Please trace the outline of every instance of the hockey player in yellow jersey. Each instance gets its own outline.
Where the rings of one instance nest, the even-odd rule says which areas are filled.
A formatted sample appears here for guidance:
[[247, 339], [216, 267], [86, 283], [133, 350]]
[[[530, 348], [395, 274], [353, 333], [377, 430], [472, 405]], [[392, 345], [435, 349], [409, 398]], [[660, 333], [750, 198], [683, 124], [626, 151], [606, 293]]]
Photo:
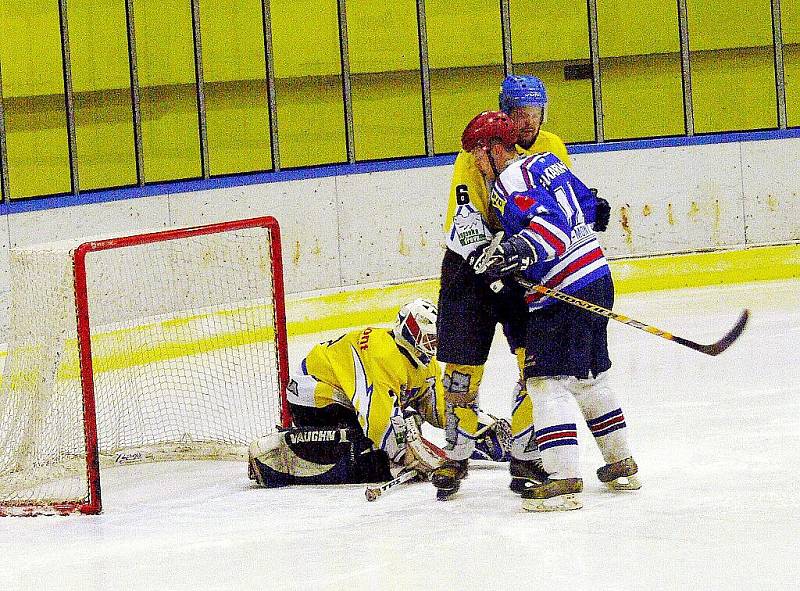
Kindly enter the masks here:
[[443, 452], [420, 437], [419, 428], [423, 422], [439, 428], [444, 427], [444, 405], [440, 366], [434, 357], [437, 345], [436, 322], [437, 308], [427, 300], [417, 299], [403, 306], [392, 329], [370, 327], [351, 331], [333, 340], [314, 346], [292, 375], [287, 390], [287, 398], [293, 418], [294, 429], [261, 438], [250, 446], [250, 475], [262, 485], [274, 487], [289, 484], [320, 484], [374, 482], [391, 479], [393, 471], [410, 468], [425, 476], [443, 460]]
[[[439, 498], [443, 500], [458, 489], [458, 481], [466, 475], [467, 459], [471, 456], [478, 427], [477, 413], [478, 391], [496, 326], [502, 324], [511, 350], [516, 354], [521, 369], [524, 356], [524, 328], [527, 310], [524, 301], [522, 288], [513, 285], [496, 295], [484, 279], [475, 275], [470, 265], [501, 227], [489, 205], [489, 190], [472, 154], [462, 149], [456, 157], [444, 227], [447, 248], [442, 263], [439, 303], [439, 358], [445, 365], [444, 385], [447, 408], [447, 453], [449, 461], [433, 473], [433, 481], [439, 490]], [[505, 77], [499, 95], [500, 109], [511, 117], [519, 131], [516, 148], [520, 156], [552, 151], [567, 166], [571, 164], [564, 142], [557, 136], [540, 128], [546, 119], [548, 102], [546, 90], [541, 80], [533, 76], [512, 76]], [[515, 391], [512, 409], [511, 488], [518, 493], [547, 477], [532, 437], [532, 407], [520, 372], [520, 381]], [[606, 216], [595, 228], [605, 229], [610, 211], [606, 201], [598, 207], [598, 217]]]

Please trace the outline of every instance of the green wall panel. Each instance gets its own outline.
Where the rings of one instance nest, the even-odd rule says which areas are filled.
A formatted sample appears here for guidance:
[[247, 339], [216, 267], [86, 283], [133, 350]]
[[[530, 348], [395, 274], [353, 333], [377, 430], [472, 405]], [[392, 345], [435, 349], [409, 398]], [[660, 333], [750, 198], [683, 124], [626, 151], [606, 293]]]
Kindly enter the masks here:
[[9, 198], [18, 198], [67, 192], [71, 190], [70, 169], [67, 136], [58, 5], [55, 1], [6, 0], [0, 4], [0, 59], [3, 65], [3, 86], [8, 168]]
[[261, 0], [204, 0], [200, 5], [200, 23], [203, 54], [209, 170], [211, 175], [230, 174], [272, 169], [271, 160], [263, 25]]

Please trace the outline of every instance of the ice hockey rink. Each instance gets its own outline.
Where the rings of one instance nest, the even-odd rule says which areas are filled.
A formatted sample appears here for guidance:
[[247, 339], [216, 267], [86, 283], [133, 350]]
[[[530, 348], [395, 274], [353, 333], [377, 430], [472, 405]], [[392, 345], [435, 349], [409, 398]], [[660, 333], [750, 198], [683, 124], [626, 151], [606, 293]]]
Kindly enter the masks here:
[[[585, 425], [579, 434], [585, 486], [583, 510], [552, 514], [532, 514], [522, 511], [519, 498], [508, 490], [507, 465], [476, 462], [460, 493], [447, 502], [436, 502], [433, 488], [428, 482], [401, 486], [372, 504], [365, 501], [363, 485], [262, 490], [250, 484], [244, 462], [165, 463], [114, 468], [103, 472], [104, 514], [97, 516], [0, 518], [0, 591], [18, 590], [413, 589], [643, 589], [797, 589], [800, 510], [797, 503], [800, 457], [800, 280], [620, 295], [614, 310], [703, 344], [714, 341], [731, 327], [744, 307], [753, 311], [750, 323], [740, 340], [718, 358], [709, 357], [618, 323], [611, 323], [612, 382], [622, 403], [644, 486], [639, 492], [608, 492], [593, 475], [602, 460]], [[516, 366], [502, 338], [496, 340], [481, 393], [481, 405], [492, 413], [508, 416]], [[295, 365], [314, 342], [332, 337], [329, 332], [291, 341], [290, 362]], [[442, 434], [429, 432], [430, 438], [441, 443]]]

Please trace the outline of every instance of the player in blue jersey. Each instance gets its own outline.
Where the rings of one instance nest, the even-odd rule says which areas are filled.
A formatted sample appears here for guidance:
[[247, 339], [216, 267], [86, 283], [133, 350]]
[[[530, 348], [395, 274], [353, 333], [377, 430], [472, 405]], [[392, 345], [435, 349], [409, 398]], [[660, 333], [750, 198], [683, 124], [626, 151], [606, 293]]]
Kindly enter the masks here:
[[[502, 228], [491, 210], [486, 183], [470, 151], [461, 150], [456, 158], [444, 226], [447, 249], [442, 262], [439, 301], [439, 358], [445, 365], [445, 399], [448, 405], [447, 422], [448, 462], [434, 472], [433, 478], [442, 499], [458, 490], [459, 480], [466, 475], [468, 458], [475, 457], [472, 450], [481, 427], [477, 414], [478, 391], [497, 324], [502, 324], [511, 350], [517, 355], [521, 374], [524, 361], [524, 327], [527, 310], [522, 297], [524, 290], [510, 288], [497, 295], [492, 292], [487, 281], [473, 272], [466, 260], [490, 241], [492, 234]], [[510, 75], [503, 80], [498, 98], [500, 107], [516, 122], [521, 131], [517, 141], [517, 153], [527, 156], [543, 152], [554, 152], [569, 166], [569, 157], [564, 143], [557, 135], [541, 129], [546, 117], [548, 98], [543, 82], [534, 76]], [[511, 424], [513, 439], [510, 467], [512, 491], [521, 492], [530, 482], [544, 479], [541, 461], [530, 431], [532, 407], [521, 377], [513, 397]]]
[[[517, 128], [512, 119], [502, 112], [484, 112], [473, 118], [462, 135], [462, 148], [474, 155], [478, 167], [488, 183], [494, 183], [490, 204], [504, 231], [504, 239], [496, 248], [486, 247], [469, 258], [477, 274], [484, 274], [492, 281], [513, 285], [515, 273], [535, 282], [607, 308], [613, 307], [614, 289], [609, 267], [592, 227], [596, 220], [596, 197], [559, 158], [550, 152], [520, 157], [515, 147]], [[579, 496], [583, 486], [578, 464], [577, 428], [570, 398], [574, 397], [606, 463], [596, 474], [614, 490], [638, 489], [637, 468], [629, 447], [625, 419], [616, 397], [606, 382], [606, 372], [611, 366], [607, 346], [607, 318], [532, 291], [525, 296], [530, 311], [527, 319], [525, 371], [526, 383], [536, 417], [535, 438], [549, 479], [522, 492], [524, 509], [534, 511], [570, 510], [582, 507]]]

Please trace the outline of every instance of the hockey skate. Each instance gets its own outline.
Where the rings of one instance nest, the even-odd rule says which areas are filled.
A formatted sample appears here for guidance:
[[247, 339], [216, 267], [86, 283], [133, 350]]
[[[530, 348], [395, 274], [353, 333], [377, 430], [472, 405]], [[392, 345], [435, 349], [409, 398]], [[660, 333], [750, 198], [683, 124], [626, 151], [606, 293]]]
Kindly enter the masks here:
[[522, 496], [523, 500], [522, 507], [525, 511], [538, 512], [565, 511], [579, 509], [583, 506], [578, 496], [583, 490], [583, 483], [581, 478], [568, 478], [570, 479], [547, 480], [543, 483], [523, 491]]
[[532, 487], [543, 484], [548, 479], [548, 473], [544, 470], [541, 458], [533, 460], [521, 460], [512, 457], [510, 461], [510, 469], [511, 479], [510, 488], [514, 493], [519, 494]]
[[460, 481], [466, 477], [468, 472], [468, 460], [447, 460], [432, 472], [431, 480], [437, 490], [437, 500], [446, 500], [458, 491], [460, 485]]
[[641, 488], [641, 483], [636, 475], [638, 471], [638, 466], [631, 456], [622, 460], [603, 466], [597, 470], [597, 475], [600, 481], [604, 483], [612, 490], [637, 490]]

